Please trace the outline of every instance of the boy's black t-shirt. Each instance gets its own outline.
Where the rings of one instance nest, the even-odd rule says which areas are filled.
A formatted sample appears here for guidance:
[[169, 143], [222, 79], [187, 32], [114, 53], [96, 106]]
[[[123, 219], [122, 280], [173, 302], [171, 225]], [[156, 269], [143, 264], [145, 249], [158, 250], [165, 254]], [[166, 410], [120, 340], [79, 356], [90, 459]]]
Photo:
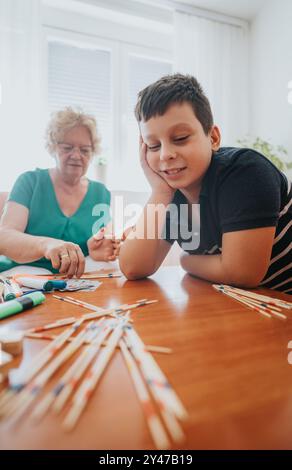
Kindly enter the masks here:
[[[292, 194], [291, 183], [284, 174], [277, 169], [266, 157], [253, 150], [226, 147], [221, 149], [213, 154], [211, 163], [203, 179], [199, 202], [200, 206], [199, 211], [200, 225], [196, 234], [196, 225], [191, 225], [186, 210], [187, 200], [178, 189], [175, 194], [172, 204], [177, 211], [177, 221], [168, 213], [165, 227], [166, 231], [165, 237], [171, 244], [176, 240], [185, 251], [194, 254], [219, 254], [221, 250], [223, 233], [265, 227], [276, 226], [276, 231], [270, 264], [268, 271], [260, 285], [292, 294]], [[189, 229], [189, 237], [185, 236]]]

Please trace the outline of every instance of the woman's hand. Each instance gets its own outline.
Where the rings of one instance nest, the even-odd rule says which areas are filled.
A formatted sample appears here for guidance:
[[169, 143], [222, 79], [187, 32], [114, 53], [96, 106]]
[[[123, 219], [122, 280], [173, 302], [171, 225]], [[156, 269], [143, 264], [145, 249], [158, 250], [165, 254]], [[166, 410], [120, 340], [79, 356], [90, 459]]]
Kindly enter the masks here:
[[54, 269], [58, 269], [60, 273], [64, 274], [69, 278], [75, 276], [79, 278], [83, 273], [85, 268], [85, 258], [80, 247], [77, 244], [56, 239], [46, 239], [44, 249], [44, 257], [49, 260], [50, 260]]
[[143, 141], [142, 136], [140, 136], [140, 146], [139, 144], [140, 152], [140, 163], [146, 177], [151, 187], [153, 192], [157, 194], [168, 194], [173, 197], [175, 190], [169, 186], [165, 180], [157, 173], [151, 168], [148, 162], [147, 157], [147, 145]]
[[92, 259], [96, 261], [112, 261], [116, 260], [119, 254], [120, 248], [120, 240], [116, 240], [113, 236], [111, 237], [105, 236], [105, 230], [101, 229], [98, 233], [89, 239], [87, 243], [89, 254]]

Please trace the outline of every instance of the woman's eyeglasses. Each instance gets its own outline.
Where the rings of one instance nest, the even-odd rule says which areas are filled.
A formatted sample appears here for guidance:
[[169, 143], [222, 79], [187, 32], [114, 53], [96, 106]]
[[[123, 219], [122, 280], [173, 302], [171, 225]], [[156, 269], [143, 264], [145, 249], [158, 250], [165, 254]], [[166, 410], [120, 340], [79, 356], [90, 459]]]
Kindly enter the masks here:
[[68, 144], [63, 143], [59, 143], [57, 144], [59, 148], [61, 153], [64, 155], [69, 155], [74, 153], [75, 149], [78, 149], [79, 153], [83, 156], [86, 157], [90, 157], [92, 154], [92, 147], [90, 146], [75, 146]]

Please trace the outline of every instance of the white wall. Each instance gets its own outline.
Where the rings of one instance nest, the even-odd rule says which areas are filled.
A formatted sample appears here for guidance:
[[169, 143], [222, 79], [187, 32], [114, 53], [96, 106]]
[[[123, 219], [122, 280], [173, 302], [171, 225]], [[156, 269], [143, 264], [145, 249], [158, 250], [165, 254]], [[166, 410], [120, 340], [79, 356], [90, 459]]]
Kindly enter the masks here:
[[292, 79], [292, 0], [266, 0], [265, 4], [251, 23], [250, 34], [250, 88], [251, 92], [250, 109], [250, 135], [258, 136], [276, 145], [282, 145], [287, 148], [289, 155], [289, 161], [292, 161], [292, 105], [288, 101], [288, 84]]

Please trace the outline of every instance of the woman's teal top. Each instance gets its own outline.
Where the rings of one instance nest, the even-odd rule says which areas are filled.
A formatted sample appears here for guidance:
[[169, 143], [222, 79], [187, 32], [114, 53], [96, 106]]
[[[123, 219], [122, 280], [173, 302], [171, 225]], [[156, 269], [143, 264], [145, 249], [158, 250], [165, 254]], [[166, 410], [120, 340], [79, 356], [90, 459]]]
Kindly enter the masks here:
[[[78, 209], [72, 216], [68, 217], [61, 210], [57, 200], [53, 184], [48, 169], [37, 169], [34, 171], [28, 171], [19, 176], [9, 196], [8, 200], [18, 203], [28, 208], [29, 212], [28, 222], [25, 231], [26, 234], [49, 237], [75, 243], [79, 245], [84, 255], [88, 256], [87, 240], [95, 233], [109, 222], [110, 218], [110, 193], [105, 186], [101, 183], [89, 180], [87, 192]], [[5, 256], [0, 256], [0, 272], [19, 265]], [[48, 269], [55, 272], [49, 260], [44, 258], [27, 264]]]

